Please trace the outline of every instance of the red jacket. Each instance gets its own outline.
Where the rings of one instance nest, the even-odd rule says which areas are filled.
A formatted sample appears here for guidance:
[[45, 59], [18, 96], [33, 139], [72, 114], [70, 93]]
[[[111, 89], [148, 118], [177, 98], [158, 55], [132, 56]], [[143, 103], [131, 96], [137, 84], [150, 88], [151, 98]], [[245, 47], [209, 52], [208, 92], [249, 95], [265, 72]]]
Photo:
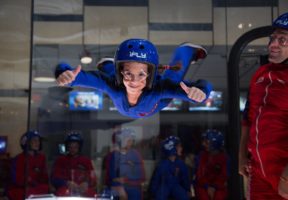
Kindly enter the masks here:
[[228, 175], [228, 157], [226, 153], [225, 152], [221, 152], [213, 154], [209, 152], [205, 151], [202, 151], [197, 158], [196, 177], [195, 187], [202, 187], [207, 188], [208, 186], [210, 187], [214, 187], [216, 190], [221, 189], [226, 189], [227, 185]]
[[41, 153], [33, 154], [35, 155], [26, 154], [23, 152], [15, 157], [12, 162], [12, 176], [11, 185], [8, 187], [7, 192], [9, 199], [14, 200], [23, 200], [24, 196], [28, 197], [30, 195], [35, 194], [33, 195], [42, 194], [49, 194], [49, 189], [48, 174], [46, 162], [46, 156]]
[[243, 124], [250, 126], [250, 137], [248, 144], [248, 148], [252, 155], [252, 159], [260, 169], [260, 173], [265, 177], [269, 176], [271, 181], [275, 179], [275, 184], [278, 184], [280, 174], [284, 167], [288, 162], [288, 65], [282, 64], [275, 64], [269, 63], [259, 68], [254, 75], [251, 80], [249, 91], [248, 106], [248, 114], [246, 119], [244, 119]]
[[40, 184], [47, 184], [48, 186], [48, 174], [46, 162], [46, 158], [44, 154], [40, 153], [34, 155], [24, 154], [26, 153], [22, 153], [20, 154], [14, 158], [14, 160], [12, 164], [13, 167], [12, 172], [13, 173], [12, 177], [13, 181], [12, 182], [17, 186], [24, 187], [24, 185], [28, 186], [35, 187]]
[[74, 157], [67, 155], [63, 155], [57, 158], [56, 160], [53, 168], [52, 177], [52, 184], [57, 188], [61, 187], [62, 186], [66, 186], [67, 181], [72, 181], [78, 184], [85, 182], [89, 183], [89, 187], [94, 188], [96, 187], [96, 176], [92, 162], [88, 157], [80, 155]]

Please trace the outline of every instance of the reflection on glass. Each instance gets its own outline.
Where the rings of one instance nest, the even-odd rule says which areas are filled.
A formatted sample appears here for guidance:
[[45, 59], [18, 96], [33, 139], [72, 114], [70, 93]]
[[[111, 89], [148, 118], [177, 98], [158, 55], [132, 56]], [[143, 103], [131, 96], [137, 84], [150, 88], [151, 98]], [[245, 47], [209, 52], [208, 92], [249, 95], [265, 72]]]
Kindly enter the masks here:
[[223, 101], [223, 95], [221, 91], [212, 91], [209, 96], [207, 100], [205, 102], [198, 104], [194, 104], [190, 103], [189, 107], [189, 111], [220, 111], [222, 109]]

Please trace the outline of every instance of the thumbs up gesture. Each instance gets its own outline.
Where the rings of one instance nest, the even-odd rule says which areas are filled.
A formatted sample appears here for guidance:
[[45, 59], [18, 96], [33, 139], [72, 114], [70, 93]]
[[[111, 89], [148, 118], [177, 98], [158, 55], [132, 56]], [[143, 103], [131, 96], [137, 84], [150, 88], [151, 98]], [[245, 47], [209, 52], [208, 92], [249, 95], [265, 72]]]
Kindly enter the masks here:
[[78, 65], [74, 70], [67, 70], [61, 74], [60, 74], [56, 80], [56, 81], [59, 86], [63, 86], [68, 84], [74, 81], [77, 76], [80, 72], [82, 67], [80, 66], [82, 65]]
[[206, 94], [203, 91], [196, 87], [188, 87], [184, 82], [180, 82], [180, 85], [182, 89], [186, 92], [188, 98], [193, 100], [197, 102], [201, 102], [206, 98]]

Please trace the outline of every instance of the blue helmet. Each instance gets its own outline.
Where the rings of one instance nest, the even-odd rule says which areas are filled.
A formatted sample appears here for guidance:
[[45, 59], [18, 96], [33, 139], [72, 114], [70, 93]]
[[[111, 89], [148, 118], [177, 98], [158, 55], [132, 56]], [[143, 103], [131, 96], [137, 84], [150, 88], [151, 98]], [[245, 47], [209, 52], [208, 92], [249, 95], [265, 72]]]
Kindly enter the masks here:
[[177, 155], [177, 145], [181, 143], [180, 139], [178, 137], [174, 136], [170, 136], [168, 137], [163, 141], [162, 146], [162, 150], [165, 156], [169, 157], [170, 156]]
[[73, 132], [75, 131], [71, 132], [70, 132], [66, 135], [65, 140], [65, 147], [67, 151], [68, 149], [68, 145], [72, 142], [77, 142], [79, 145], [79, 151], [81, 151], [83, 143], [83, 139], [80, 133], [78, 132]]
[[116, 144], [120, 147], [125, 147], [127, 145], [127, 141], [130, 139], [132, 139], [134, 141], [136, 136], [136, 132], [132, 129], [126, 128], [122, 128], [124, 129], [117, 130], [117, 131], [113, 133], [113, 142]]
[[275, 28], [288, 29], [288, 13], [285, 13], [276, 18], [272, 24], [273, 27]]
[[126, 62], [139, 62], [148, 64], [148, 70], [150, 75], [147, 79], [147, 83], [146, 87], [149, 89], [152, 87], [154, 78], [156, 75], [159, 62], [158, 53], [156, 48], [150, 41], [143, 39], [128, 39], [121, 43], [116, 51], [114, 61], [115, 59], [116, 74], [116, 78], [118, 85], [122, 84], [122, 74], [120, 73], [121, 69], [121, 63]]
[[222, 133], [222, 132], [212, 129], [208, 129], [206, 132], [202, 133], [202, 139], [204, 140], [208, 140], [209, 142], [209, 149], [210, 151], [217, 150], [221, 150], [224, 146], [224, 137]]
[[29, 144], [32, 138], [37, 137], [40, 139], [40, 146], [39, 150], [43, 149], [42, 148], [42, 138], [39, 134], [38, 131], [34, 130], [29, 130], [31, 131], [28, 131], [21, 136], [20, 141], [20, 145], [22, 149], [23, 150], [25, 151], [30, 149]]

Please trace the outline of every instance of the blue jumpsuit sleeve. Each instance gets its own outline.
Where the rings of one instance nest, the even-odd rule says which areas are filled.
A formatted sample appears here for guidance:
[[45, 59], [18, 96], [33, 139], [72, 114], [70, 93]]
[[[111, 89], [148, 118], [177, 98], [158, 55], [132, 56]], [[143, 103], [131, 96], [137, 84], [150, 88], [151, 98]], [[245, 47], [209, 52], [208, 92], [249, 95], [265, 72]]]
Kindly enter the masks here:
[[181, 162], [181, 180], [182, 184], [181, 184], [183, 188], [187, 191], [191, 190], [190, 189], [190, 185], [189, 174], [188, 168], [184, 162]]
[[[108, 76], [104, 73], [100, 71], [85, 71], [81, 70], [79, 74], [77, 76], [74, 81], [67, 85], [72, 87], [75, 86], [90, 88], [97, 89], [101, 91], [109, 93], [109, 91], [115, 82], [114, 78]], [[75, 69], [73, 68], [69, 65], [66, 63], [59, 63], [55, 71], [55, 74], [56, 78], [62, 73], [66, 71], [67, 70], [71, 70]]]
[[159, 185], [160, 187], [161, 181], [161, 168], [159, 163], [158, 165], [154, 171], [150, 182], [150, 191], [152, 195], [155, 195], [157, 192]]

